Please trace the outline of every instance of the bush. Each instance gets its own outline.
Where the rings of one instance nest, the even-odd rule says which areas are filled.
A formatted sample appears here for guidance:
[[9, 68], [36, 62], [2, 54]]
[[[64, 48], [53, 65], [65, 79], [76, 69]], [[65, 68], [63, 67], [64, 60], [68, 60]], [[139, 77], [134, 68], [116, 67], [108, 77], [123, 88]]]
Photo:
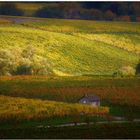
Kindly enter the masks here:
[[23, 50], [21, 54], [20, 63], [21, 64], [17, 67], [16, 74], [21, 75], [51, 75], [53, 73], [52, 68], [52, 66], [47, 58], [40, 56], [35, 48], [31, 46], [29, 46], [24, 49]]
[[22, 66], [18, 66], [16, 72], [16, 74], [21, 75], [31, 75], [32, 73], [32, 71], [31, 66], [25, 65], [20, 65]]
[[31, 65], [32, 70], [32, 74], [35, 75], [52, 75], [53, 74], [52, 67], [51, 63], [45, 58], [40, 56], [36, 56], [33, 61]]
[[139, 75], [140, 73], [140, 59], [139, 62], [136, 66], [136, 75]]
[[52, 69], [52, 65], [47, 58], [41, 56], [36, 52], [38, 51], [33, 48], [35, 47], [29, 46], [27, 47], [23, 50], [23, 51], [21, 55], [22, 57], [21, 64], [22, 64], [17, 72], [22, 72], [26, 74], [39, 75], [51, 75], [53, 73]]
[[22, 52], [18, 53], [18, 55], [14, 55], [15, 50], [11, 50], [11, 49], [8, 50], [4, 49], [0, 49], [0, 75], [51, 75], [53, 74], [52, 65], [47, 58], [43, 57], [38, 54], [37, 50], [36, 50], [32, 47], [28, 46], [30, 47], [26, 47]]
[[125, 66], [121, 68], [118, 70], [118, 71], [113, 73], [114, 78], [116, 76], [122, 76], [120, 77], [127, 76], [134, 76], [136, 71], [135, 70], [133, 67], [129, 66]]
[[11, 53], [11, 51], [4, 49], [0, 49], [0, 75], [11, 75], [14, 71], [16, 68], [15, 56]]

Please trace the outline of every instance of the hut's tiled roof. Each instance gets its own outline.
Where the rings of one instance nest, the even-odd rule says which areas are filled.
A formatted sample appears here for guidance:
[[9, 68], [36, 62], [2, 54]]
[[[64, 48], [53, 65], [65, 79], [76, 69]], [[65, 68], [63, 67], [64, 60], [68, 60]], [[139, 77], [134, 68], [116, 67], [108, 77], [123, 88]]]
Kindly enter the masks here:
[[98, 96], [94, 95], [86, 95], [82, 97], [79, 101], [84, 101], [91, 102], [100, 101], [100, 98]]

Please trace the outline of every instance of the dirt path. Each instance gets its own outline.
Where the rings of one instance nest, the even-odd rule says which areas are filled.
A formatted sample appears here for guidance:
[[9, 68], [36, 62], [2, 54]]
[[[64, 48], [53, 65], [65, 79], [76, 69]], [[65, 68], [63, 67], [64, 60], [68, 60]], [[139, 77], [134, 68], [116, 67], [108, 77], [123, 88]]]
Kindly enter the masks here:
[[[101, 124], [115, 123], [126, 123], [131, 121], [124, 120], [117, 120], [115, 121], [101, 121], [97, 122], [93, 123], [95, 122], [83, 123], [85, 122], [79, 123], [71, 123], [56, 125], [51, 126], [49, 125], [40, 125], [36, 127], [38, 128], [44, 128], [57, 127], [62, 127], [75, 126], [79, 126], [88, 125]], [[140, 122], [140, 119], [135, 119], [132, 121], [130, 122]]]
[[31, 22], [40, 22], [44, 20], [40, 19], [37, 19], [25, 17], [12, 17], [0, 16], [0, 20], [8, 20], [14, 23], [15, 24], [21, 24]]

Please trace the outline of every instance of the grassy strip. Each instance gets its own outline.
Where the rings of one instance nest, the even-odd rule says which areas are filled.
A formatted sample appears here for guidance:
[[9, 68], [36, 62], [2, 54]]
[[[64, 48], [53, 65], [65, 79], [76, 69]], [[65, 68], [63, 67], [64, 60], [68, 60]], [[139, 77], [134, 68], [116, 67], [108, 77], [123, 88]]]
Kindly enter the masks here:
[[132, 139], [136, 138], [140, 138], [140, 123], [133, 123], [113, 124], [109, 123], [111, 124], [98, 124], [91, 126], [78, 126], [59, 128], [49, 128], [51, 129], [45, 128], [35, 128], [17, 129], [0, 129], [0, 138], [79, 138], [83, 139], [88, 138], [132, 138]]

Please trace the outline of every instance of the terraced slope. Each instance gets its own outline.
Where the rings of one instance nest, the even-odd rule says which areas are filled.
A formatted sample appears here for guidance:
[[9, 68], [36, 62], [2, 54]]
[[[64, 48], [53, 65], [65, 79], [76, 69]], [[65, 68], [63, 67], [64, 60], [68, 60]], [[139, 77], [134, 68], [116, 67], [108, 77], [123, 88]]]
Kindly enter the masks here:
[[7, 121], [11, 120], [16, 121], [29, 120], [33, 120], [31, 119], [37, 120], [44, 119], [52, 117], [62, 117], [67, 115], [71, 116], [70, 115], [80, 114], [82, 112], [86, 114], [91, 114], [104, 113], [102, 114], [110, 112], [108, 107], [93, 107], [88, 105], [76, 104], [70, 104], [61, 102], [49, 101], [46, 100], [44, 101], [38, 99], [34, 99], [16, 98], [5, 96], [0, 96], [0, 121]]
[[7, 25], [0, 25], [0, 47], [12, 51], [20, 56], [20, 53], [25, 47], [30, 46], [35, 47], [39, 55], [48, 58], [53, 64], [53, 71], [58, 75], [72, 75], [91, 74], [112, 75], [112, 73], [121, 67], [129, 65], [135, 67], [139, 59], [140, 49], [140, 23], [106, 22], [101, 22], [77, 20], [62, 20], [50, 19], [44, 20], [43, 18], [43, 22], [29, 23], [25, 23], [21, 25], [13, 25], [15, 24]]
[[108, 44], [114, 46], [125, 49], [126, 50], [140, 54], [140, 24], [138, 23], [133, 23], [127, 22], [129, 23], [119, 22], [111, 22], [93, 21], [75, 20], [77, 21], [71, 20], [51, 20], [49, 19], [45, 21], [38, 23], [25, 23], [26, 26], [28, 26], [45, 30], [49, 31], [58, 32], [69, 34], [72, 34], [83, 37], [87, 39], [94, 40]]

